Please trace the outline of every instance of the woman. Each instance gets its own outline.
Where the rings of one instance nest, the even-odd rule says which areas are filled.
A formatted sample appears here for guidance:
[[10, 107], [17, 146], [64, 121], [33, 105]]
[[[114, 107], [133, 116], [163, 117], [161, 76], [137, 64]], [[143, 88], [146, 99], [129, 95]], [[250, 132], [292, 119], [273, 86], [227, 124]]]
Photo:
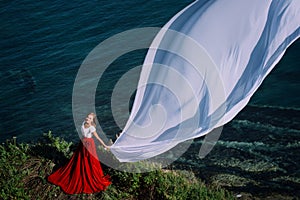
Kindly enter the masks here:
[[110, 149], [99, 137], [96, 131], [95, 124], [96, 126], [96, 115], [93, 113], [89, 113], [86, 118], [82, 125], [81, 130], [83, 138], [79, 145], [77, 149], [73, 154], [69, 162], [64, 166], [60, 168], [55, 172], [48, 177], [48, 181], [52, 183], [61, 187], [64, 192], [68, 194], [72, 194], [87, 193], [87, 194], [99, 192], [105, 190], [111, 183], [109, 176], [104, 176], [99, 160], [97, 158], [96, 147], [92, 136], [99, 140], [99, 141], [105, 148]]

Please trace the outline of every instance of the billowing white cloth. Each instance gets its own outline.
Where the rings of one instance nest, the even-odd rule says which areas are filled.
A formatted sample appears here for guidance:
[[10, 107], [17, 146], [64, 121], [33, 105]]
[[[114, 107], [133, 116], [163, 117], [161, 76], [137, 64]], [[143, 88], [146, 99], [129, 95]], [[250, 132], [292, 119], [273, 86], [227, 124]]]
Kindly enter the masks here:
[[279, 61], [290, 44], [300, 36], [300, 0], [206, 0], [194, 2], [172, 18], [157, 35], [151, 46], [145, 59], [141, 73], [135, 100], [130, 117], [121, 135], [116, 141], [111, 148], [112, 153], [122, 162], [132, 162], [149, 158], [160, 154], [170, 149], [181, 142], [205, 135], [215, 128], [223, 125], [233, 119], [246, 105], [251, 97], [261, 84], [264, 79]]

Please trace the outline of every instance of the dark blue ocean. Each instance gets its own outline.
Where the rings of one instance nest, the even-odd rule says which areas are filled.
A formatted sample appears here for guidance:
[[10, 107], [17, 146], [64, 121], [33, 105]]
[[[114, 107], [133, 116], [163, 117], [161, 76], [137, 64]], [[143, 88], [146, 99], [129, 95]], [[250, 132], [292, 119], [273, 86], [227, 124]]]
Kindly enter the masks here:
[[[80, 1], [64, 1], [2, 0], [0, 4], [0, 66], [0, 143], [15, 136], [21, 141], [31, 142], [50, 130], [56, 135], [62, 136], [68, 140], [78, 141], [72, 115], [72, 94], [73, 86], [78, 69], [89, 52], [104, 40], [118, 33], [135, 28], [148, 27], [162, 27], [168, 20], [192, 1], [188, 0], [177, 1], [171, 0], [159, 1], [155, 0], [149, 1], [106, 1], [100, 0]], [[282, 163], [289, 162], [294, 167], [293, 175], [296, 179], [289, 179], [296, 187], [300, 187], [299, 159], [294, 161], [291, 154], [291, 161], [283, 160], [287, 153], [282, 153], [287, 146], [289, 153], [300, 150], [300, 86], [300, 40], [297, 40], [287, 51], [283, 58], [265, 80], [248, 105], [223, 131], [224, 136], [220, 139], [219, 148], [233, 149], [243, 153], [243, 159], [255, 157], [254, 163], [259, 162], [258, 168], [275, 169], [281, 173], [285, 170]], [[96, 100], [96, 109], [99, 121], [107, 134], [114, 140], [114, 136], [119, 130], [111, 114], [109, 102], [113, 86], [123, 73], [134, 67], [143, 63], [146, 50], [142, 50], [126, 54], [112, 64], [102, 82], [107, 82], [111, 84], [98, 85]], [[193, 167], [202, 166], [187, 158], [182, 161]], [[218, 165], [236, 163], [232, 160]], [[276, 159], [272, 157], [276, 150]], [[278, 177], [274, 182], [281, 182]], [[283, 174], [282, 178], [291, 176]], [[115, 69], [123, 69], [114, 73]]]
[[[118, 33], [135, 28], [152, 26], [161, 27], [174, 15], [193, 1], [182, 1], [178, 2], [172, 1], [115, 1], [108, 3], [104, 1], [79, 1], [66, 3], [65, 1], [44, 1], [40, 2], [29, 0], [23, 1], [1, 1], [0, 6], [1, 43], [0, 70], [1, 82], [0, 109], [0, 142], [13, 136], [17, 136], [22, 140], [30, 140], [44, 132], [52, 131], [63, 136], [74, 133], [74, 126], [72, 118], [71, 105], [73, 84], [78, 70], [82, 62], [91, 50], [104, 40]], [[282, 60], [268, 77], [252, 99], [250, 103], [255, 105], [300, 108], [299, 86], [300, 64], [300, 40], [290, 47]], [[120, 61], [117, 67], [125, 69], [142, 63], [145, 52], [134, 52]], [[109, 93], [111, 89], [99, 88], [99, 99], [109, 99]], [[107, 111], [96, 110], [100, 121], [102, 113]], [[107, 77], [112, 80], [117, 80], [119, 75]], [[102, 104], [98, 100], [97, 105]]]
[[[118, 33], [135, 28], [151, 26], [161, 27], [174, 15], [192, 1], [183, 1], [179, 3], [169, 1], [113, 1], [109, 3], [105, 1], [78, 1], [74, 2], [58, 1], [36, 1], [26, 0], [24, 1], [1, 1], [0, 5], [1, 29], [1, 55], [0, 59], [1, 67], [0, 75], [1, 79], [1, 111], [0, 142], [17, 135], [20, 140], [30, 140], [49, 130], [62, 136], [69, 134], [74, 135], [75, 128], [73, 123], [71, 106], [73, 85], [77, 72], [82, 62], [91, 50], [104, 40]], [[142, 63], [144, 52], [138, 52], [123, 59], [121, 67], [126, 69]], [[100, 99], [109, 99], [109, 95], [104, 95], [106, 89], [100, 88], [103, 92], [99, 92]], [[97, 110], [98, 118], [106, 111]], [[116, 77], [107, 77], [113, 81]], [[97, 105], [103, 103], [98, 101]]]

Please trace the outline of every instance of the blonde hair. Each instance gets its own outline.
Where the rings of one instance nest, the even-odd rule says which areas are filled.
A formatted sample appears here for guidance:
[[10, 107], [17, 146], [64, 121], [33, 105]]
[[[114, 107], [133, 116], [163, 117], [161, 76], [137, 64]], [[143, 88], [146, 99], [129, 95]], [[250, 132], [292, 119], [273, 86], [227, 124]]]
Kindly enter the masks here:
[[86, 116], [92, 115], [93, 117], [92, 125], [95, 127], [96, 127], [96, 114], [92, 112], [93, 113], [90, 113]]

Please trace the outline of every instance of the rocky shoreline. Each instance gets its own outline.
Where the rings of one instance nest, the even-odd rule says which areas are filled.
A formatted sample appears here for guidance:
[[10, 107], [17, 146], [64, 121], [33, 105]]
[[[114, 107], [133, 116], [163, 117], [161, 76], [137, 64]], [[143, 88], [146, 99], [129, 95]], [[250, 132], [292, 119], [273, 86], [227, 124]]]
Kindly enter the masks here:
[[[173, 164], [179, 168], [191, 168], [199, 178], [210, 184], [216, 184], [221, 186], [232, 192], [236, 195], [240, 195], [246, 199], [300, 199], [300, 160], [299, 156], [300, 142], [300, 112], [294, 109], [290, 109], [248, 106], [231, 122], [223, 127], [221, 136], [210, 153], [205, 158], [200, 159], [198, 154], [204, 139], [196, 139], [192, 144], [185, 154]], [[253, 113], [256, 113], [254, 117]]]

